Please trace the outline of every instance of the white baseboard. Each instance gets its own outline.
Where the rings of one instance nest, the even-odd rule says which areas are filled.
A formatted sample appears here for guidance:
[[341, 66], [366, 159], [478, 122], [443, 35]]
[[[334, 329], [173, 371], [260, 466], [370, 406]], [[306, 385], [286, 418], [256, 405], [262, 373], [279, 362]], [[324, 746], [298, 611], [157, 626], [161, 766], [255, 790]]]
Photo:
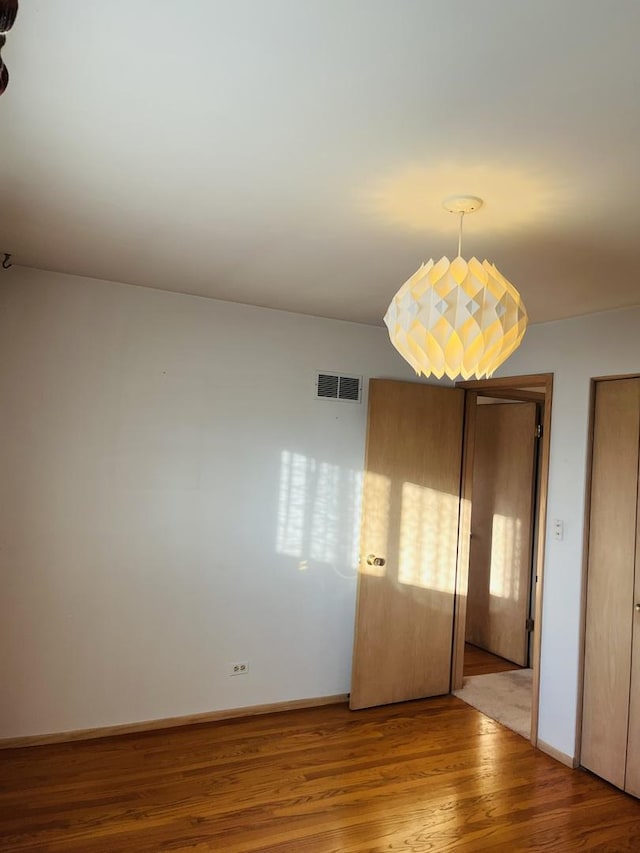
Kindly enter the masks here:
[[575, 758], [564, 753], [554, 747], [539, 739], [536, 744], [538, 749], [566, 766], [573, 769], [578, 766]]

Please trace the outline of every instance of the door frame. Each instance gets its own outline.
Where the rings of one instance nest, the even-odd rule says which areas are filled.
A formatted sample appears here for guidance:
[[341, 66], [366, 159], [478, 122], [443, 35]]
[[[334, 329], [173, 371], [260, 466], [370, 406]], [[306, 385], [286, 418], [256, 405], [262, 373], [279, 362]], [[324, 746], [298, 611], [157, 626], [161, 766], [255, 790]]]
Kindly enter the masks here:
[[[466, 391], [465, 407], [464, 444], [462, 466], [459, 541], [454, 608], [454, 624], [451, 690], [461, 689], [463, 682], [464, 648], [469, 566], [469, 547], [471, 527], [472, 485], [475, 430], [475, 412], [479, 392], [495, 391], [495, 396], [531, 400], [533, 395], [541, 403], [541, 393], [544, 393], [544, 412], [539, 452], [539, 489], [537, 501], [535, 523], [535, 540], [537, 544], [534, 581], [535, 585], [535, 616], [533, 634], [533, 674], [531, 728], [530, 739], [533, 746], [538, 746], [538, 725], [543, 585], [549, 470], [553, 373], [503, 377], [492, 379], [456, 382], [456, 386]], [[529, 389], [542, 389], [532, 393]]]

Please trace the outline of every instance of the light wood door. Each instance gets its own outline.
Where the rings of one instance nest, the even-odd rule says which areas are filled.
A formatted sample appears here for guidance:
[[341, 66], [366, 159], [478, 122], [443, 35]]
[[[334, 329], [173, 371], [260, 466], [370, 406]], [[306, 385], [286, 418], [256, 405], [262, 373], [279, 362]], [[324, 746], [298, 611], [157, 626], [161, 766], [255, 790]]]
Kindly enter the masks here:
[[[638, 447], [640, 431], [640, 379], [598, 382], [596, 386], [593, 449], [585, 635], [585, 652], [581, 762], [587, 768], [622, 789], [625, 785], [631, 675], [632, 636], [634, 617], [634, 568], [637, 531]], [[637, 684], [634, 680], [636, 694], [632, 698], [636, 731], [638, 727]], [[637, 758], [632, 775], [637, 785]], [[632, 735], [637, 745], [637, 732]]]
[[466, 625], [466, 638], [468, 642], [523, 666], [528, 664], [528, 632], [526, 627], [530, 606], [532, 559], [532, 538], [535, 480], [537, 408], [535, 403], [480, 404], [476, 411], [475, 441], [472, 492], [473, 497]]
[[[634, 598], [634, 603], [632, 617], [633, 627], [631, 684], [630, 685], [629, 731], [627, 746], [627, 759], [625, 781], [625, 790], [637, 797], [640, 797], [640, 608], [640, 459], [639, 461], [638, 490], [638, 501], [636, 509], [636, 532]], [[637, 393], [640, 407], [640, 380], [637, 380]], [[640, 434], [638, 441], [640, 446]]]
[[460, 496], [464, 390], [388, 380], [371, 380], [369, 388], [369, 409], [357, 605], [350, 705], [355, 709], [448, 693], [450, 685], [454, 599]]

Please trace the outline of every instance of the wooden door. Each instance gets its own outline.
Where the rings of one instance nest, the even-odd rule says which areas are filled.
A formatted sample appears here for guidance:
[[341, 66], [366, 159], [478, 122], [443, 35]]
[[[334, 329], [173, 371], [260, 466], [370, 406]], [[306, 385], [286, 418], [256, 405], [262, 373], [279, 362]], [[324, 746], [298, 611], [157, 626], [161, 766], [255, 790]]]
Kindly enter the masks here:
[[[640, 471], [639, 469], [636, 512], [636, 534], [634, 595], [632, 617], [632, 664], [630, 686], [630, 698], [626, 772], [625, 777], [625, 790], [637, 797], [640, 797]], [[636, 379], [636, 391], [638, 402], [638, 409], [640, 409], [640, 379]], [[640, 433], [637, 442], [640, 449]]]
[[369, 410], [356, 618], [350, 707], [355, 709], [448, 693], [450, 678], [460, 492], [464, 399], [462, 390], [423, 384], [371, 379], [369, 390]]
[[472, 492], [473, 497], [466, 625], [466, 641], [523, 666], [528, 663], [528, 640], [527, 621], [530, 609], [535, 481], [537, 408], [535, 403], [480, 404], [476, 411], [475, 441]]
[[[637, 529], [638, 447], [640, 428], [640, 379], [601, 381], [596, 385], [593, 448], [585, 636], [585, 650], [581, 762], [588, 769], [622, 789], [625, 785], [631, 673], [632, 636], [634, 617], [634, 566]], [[638, 726], [636, 700], [634, 710], [636, 731]]]

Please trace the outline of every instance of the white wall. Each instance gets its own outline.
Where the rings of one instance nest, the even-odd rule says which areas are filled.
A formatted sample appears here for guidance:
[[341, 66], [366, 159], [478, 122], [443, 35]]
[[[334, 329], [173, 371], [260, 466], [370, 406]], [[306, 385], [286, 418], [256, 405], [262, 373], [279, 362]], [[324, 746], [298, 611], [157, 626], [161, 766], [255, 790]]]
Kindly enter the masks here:
[[[576, 718], [578, 706], [578, 667], [581, 612], [582, 558], [590, 379], [594, 377], [640, 372], [640, 308], [598, 314], [530, 327], [520, 348], [500, 370], [499, 375], [514, 375], [538, 372], [554, 372], [548, 516], [544, 580], [539, 737], [567, 755], [574, 756]], [[553, 540], [551, 526], [555, 518], [564, 520], [564, 537], [562, 541]]]
[[[15, 268], [0, 277], [0, 614], [0, 737], [93, 727], [344, 692], [348, 691], [355, 593], [356, 519], [367, 407], [314, 400], [316, 369], [409, 379], [415, 377], [390, 346], [385, 330], [116, 284]], [[548, 535], [543, 621], [540, 737], [561, 751], [573, 755], [577, 698], [582, 546], [589, 377], [640, 371], [640, 308], [530, 327], [522, 345], [500, 374], [555, 372], [548, 518], [565, 520], [565, 540], [556, 542]], [[250, 660], [249, 676], [229, 679], [225, 666], [232, 660]]]
[[[348, 692], [354, 611], [360, 474], [363, 462], [366, 406], [314, 399], [316, 369], [405, 378], [414, 376], [389, 345], [386, 330], [146, 289], [15, 268], [0, 277], [0, 578], [0, 737], [55, 732]], [[226, 664], [249, 660], [248, 676], [228, 678]]]

